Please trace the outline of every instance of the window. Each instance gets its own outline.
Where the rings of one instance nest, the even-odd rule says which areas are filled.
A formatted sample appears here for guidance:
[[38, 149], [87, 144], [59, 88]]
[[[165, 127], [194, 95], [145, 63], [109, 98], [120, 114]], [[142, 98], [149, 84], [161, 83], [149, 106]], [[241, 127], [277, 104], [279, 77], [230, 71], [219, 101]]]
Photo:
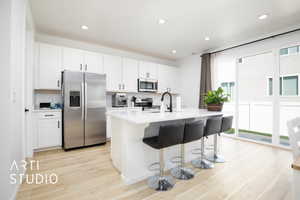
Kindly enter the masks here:
[[280, 49], [280, 55], [282, 56], [291, 55], [298, 54], [299, 52], [300, 46], [294, 46], [292, 47], [291, 47]]
[[221, 85], [222, 89], [223, 89], [225, 94], [229, 95], [229, 99], [231, 100], [233, 99], [234, 91], [234, 87], [235, 83], [233, 82], [222, 82]]
[[283, 79], [282, 82], [282, 94], [285, 96], [298, 96], [299, 92], [298, 83], [298, 75], [294, 75], [296, 76], [286, 76], [281, 79]]
[[299, 51], [299, 46], [295, 46], [293, 47], [289, 47], [288, 49], [288, 53], [289, 55], [293, 54], [297, 54]]
[[[283, 96], [298, 96], [299, 94], [299, 75], [286, 75], [280, 77], [280, 95]], [[273, 79], [274, 78], [270, 77], [268, 79], [268, 95], [271, 96], [273, 95]]]
[[280, 55], [288, 55], [288, 48], [283, 48], [285, 49], [280, 49]]
[[273, 78], [268, 78], [268, 92], [269, 96], [272, 96], [273, 94]]

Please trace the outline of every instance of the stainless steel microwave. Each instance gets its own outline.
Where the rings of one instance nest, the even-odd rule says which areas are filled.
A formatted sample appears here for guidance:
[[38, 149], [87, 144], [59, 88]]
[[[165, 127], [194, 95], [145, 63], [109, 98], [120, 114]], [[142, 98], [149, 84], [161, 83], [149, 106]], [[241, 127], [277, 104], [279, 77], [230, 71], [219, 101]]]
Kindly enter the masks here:
[[158, 81], [153, 79], [138, 79], [138, 91], [141, 92], [157, 92], [158, 88]]

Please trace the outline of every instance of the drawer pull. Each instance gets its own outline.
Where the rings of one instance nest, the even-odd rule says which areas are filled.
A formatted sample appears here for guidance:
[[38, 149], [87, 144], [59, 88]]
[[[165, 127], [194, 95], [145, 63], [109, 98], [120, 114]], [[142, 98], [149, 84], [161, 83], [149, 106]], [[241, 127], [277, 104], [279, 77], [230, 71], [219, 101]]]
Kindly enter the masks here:
[[46, 114], [45, 117], [53, 117], [55, 115], [51, 114]]

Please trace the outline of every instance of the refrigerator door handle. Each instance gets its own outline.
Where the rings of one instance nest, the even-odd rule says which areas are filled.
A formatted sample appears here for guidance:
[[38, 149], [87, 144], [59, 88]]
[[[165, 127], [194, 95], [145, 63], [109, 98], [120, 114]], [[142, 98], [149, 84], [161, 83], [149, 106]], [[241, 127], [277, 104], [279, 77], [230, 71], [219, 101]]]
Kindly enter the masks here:
[[84, 83], [81, 83], [81, 107], [82, 111], [81, 116], [82, 114], [82, 120], [84, 120], [84, 107], [85, 101], [83, 93], [84, 95]]
[[87, 84], [85, 81], [85, 119], [87, 119]]

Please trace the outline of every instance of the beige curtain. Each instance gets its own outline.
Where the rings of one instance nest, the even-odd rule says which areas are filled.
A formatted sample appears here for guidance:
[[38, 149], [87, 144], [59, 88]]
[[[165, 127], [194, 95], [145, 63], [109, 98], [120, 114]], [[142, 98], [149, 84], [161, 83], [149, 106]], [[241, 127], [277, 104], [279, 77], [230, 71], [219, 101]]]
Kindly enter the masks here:
[[212, 89], [211, 70], [211, 55], [210, 53], [206, 53], [201, 56], [202, 60], [201, 61], [201, 70], [200, 89], [199, 108], [201, 109], [206, 108], [206, 106], [204, 102], [204, 97], [207, 92]]

